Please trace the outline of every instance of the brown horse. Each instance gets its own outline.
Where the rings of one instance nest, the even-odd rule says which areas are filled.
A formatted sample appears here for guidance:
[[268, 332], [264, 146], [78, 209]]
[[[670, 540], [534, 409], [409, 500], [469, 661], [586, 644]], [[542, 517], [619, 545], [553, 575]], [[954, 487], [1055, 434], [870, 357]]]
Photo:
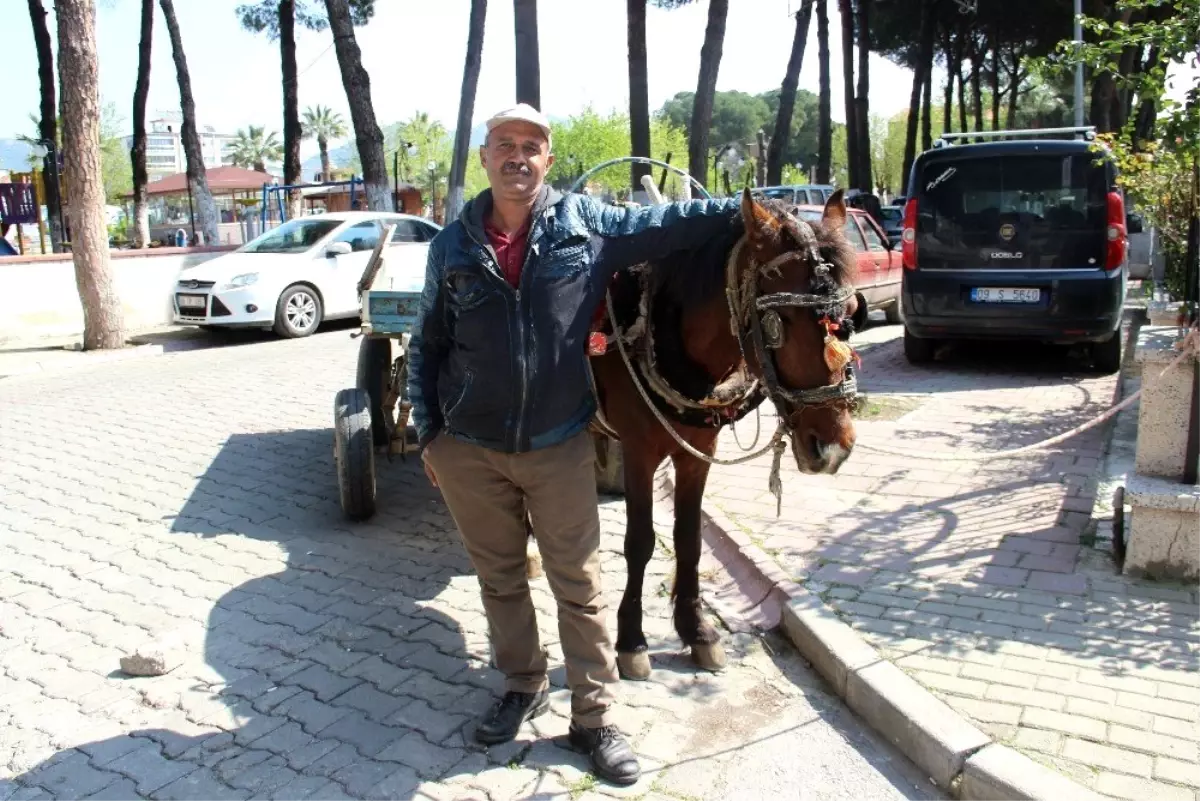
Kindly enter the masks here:
[[609, 300], [629, 361], [612, 342], [605, 355], [591, 358], [601, 411], [596, 420], [619, 438], [623, 451], [627, 525], [624, 550], [629, 575], [618, 613], [617, 659], [623, 678], [646, 679], [651, 669], [642, 623], [643, 578], [655, 544], [652, 516], [653, 477], [659, 465], [670, 457], [675, 471], [674, 543], [676, 572], [673, 595], [675, 629], [701, 668], [717, 671], [726, 663], [718, 632], [703, 618], [699, 588], [701, 504], [710, 465], [689, 453], [663, 426], [667, 420], [678, 437], [703, 454], [713, 456], [720, 428], [770, 398], [781, 422], [776, 453], [782, 452], [782, 434], [789, 434], [796, 465], [804, 473], [834, 473], [849, 454], [856, 438], [850, 410], [855, 384], [845, 343], [854, 309], [853, 286], [854, 255], [841, 233], [847, 211], [841, 191], [828, 200], [820, 226], [798, 221], [782, 203], [754, 201], [746, 190], [740, 213], [721, 236], [696, 245], [690, 252], [617, 276]]

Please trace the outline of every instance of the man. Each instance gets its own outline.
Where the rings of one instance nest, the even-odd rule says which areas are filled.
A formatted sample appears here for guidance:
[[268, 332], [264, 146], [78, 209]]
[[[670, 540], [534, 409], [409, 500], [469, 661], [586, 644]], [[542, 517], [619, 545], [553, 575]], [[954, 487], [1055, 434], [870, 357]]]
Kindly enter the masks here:
[[617, 673], [600, 583], [598, 553], [600, 538], [592, 440], [586, 428], [596, 409], [584, 359], [589, 322], [615, 270], [668, 255], [730, 225], [737, 202], [703, 202], [628, 209], [609, 208], [581, 195], [563, 195], [542, 183], [554, 160], [548, 119], [523, 103], [490, 118], [480, 155], [491, 185], [431, 242], [420, 313], [411, 338], [408, 389], [426, 471], [442, 492], [477, 573], [498, 669], [506, 675], [506, 693], [481, 720], [475, 738], [487, 745], [513, 740], [523, 722], [547, 711], [547, 657], [541, 646], [526, 574], [526, 507], [532, 519], [545, 572], [557, 602], [560, 635], [572, 697], [571, 745], [589, 754], [595, 773], [612, 783], [631, 784], [641, 775], [637, 758], [613, 723], [611, 710]]

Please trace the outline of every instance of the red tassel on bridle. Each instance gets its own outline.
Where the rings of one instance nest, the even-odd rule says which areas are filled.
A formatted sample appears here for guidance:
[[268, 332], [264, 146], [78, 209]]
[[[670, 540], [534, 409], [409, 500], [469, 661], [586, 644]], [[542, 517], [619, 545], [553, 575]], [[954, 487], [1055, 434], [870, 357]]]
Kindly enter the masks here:
[[850, 361], [854, 361], [857, 368], [861, 366], [861, 359], [856, 351], [846, 343], [838, 339], [834, 334], [841, 329], [841, 325], [826, 316], [819, 321], [826, 331], [824, 342], [824, 359], [830, 370], [835, 373], [843, 371]]

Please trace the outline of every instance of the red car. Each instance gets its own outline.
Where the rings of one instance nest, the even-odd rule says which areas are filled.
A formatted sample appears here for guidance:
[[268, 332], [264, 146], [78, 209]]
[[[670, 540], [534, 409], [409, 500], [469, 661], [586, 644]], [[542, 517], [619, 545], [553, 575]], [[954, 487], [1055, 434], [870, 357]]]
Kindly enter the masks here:
[[[888, 323], [901, 323], [900, 299], [902, 275], [901, 252], [892, 250], [892, 245], [879, 225], [865, 211], [847, 208], [847, 217], [843, 232], [846, 238], [853, 246], [857, 255], [858, 274], [856, 285], [859, 306], [853, 321], [856, 330], [861, 331], [866, 325], [869, 310], [883, 309]], [[797, 217], [809, 222], [818, 223], [822, 220], [823, 207], [811, 205], [796, 206]]]

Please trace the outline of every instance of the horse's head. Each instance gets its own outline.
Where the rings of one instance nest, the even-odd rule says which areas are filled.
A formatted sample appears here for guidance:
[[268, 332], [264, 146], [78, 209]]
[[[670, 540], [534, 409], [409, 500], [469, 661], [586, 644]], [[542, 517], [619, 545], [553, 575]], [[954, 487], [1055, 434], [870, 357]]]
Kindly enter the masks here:
[[792, 434], [792, 449], [798, 468], [805, 473], [834, 473], [848, 456], [857, 438], [852, 417], [854, 354], [844, 342], [850, 333], [849, 319], [857, 307], [854, 293], [855, 253], [842, 234], [847, 213], [842, 190], [836, 191], [826, 204], [820, 225], [798, 220], [785, 205], [774, 201], [756, 202], [746, 190], [742, 196], [742, 213], [747, 241], [738, 266], [739, 288], [736, 294], [744, 311], [741, 322], [749, 362], [764, 384]]

